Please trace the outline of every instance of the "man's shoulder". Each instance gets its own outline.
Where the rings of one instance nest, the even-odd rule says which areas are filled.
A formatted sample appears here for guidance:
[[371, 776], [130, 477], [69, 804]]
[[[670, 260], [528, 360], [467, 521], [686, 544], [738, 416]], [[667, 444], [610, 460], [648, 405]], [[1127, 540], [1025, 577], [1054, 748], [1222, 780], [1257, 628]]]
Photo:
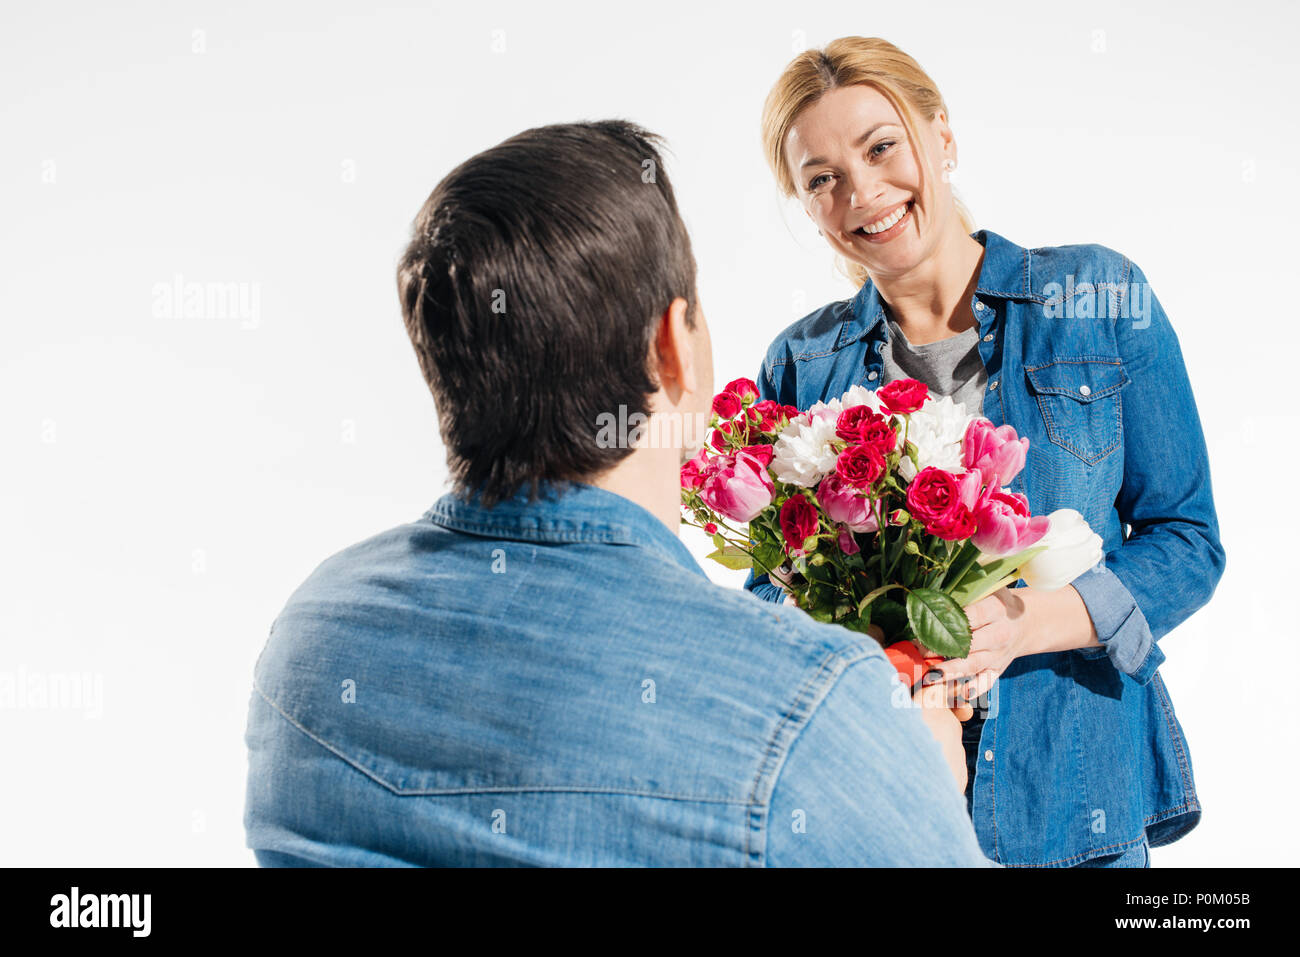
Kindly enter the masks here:
[[[488, 787], [566, 787], [682, 796], [746, 804], [776, 742], [807, 718], [847, 668], [883, 653], [873, 638], [816, 621], [797, 608], [765, 602], [749, 592], [720, 586], [648, 549], [616, 545], [504, 542], [415, 525], [386, 531], [330, 556], [298, 588], [277, 618], [255, 671], [256, 690], [284, 719], [396, 793], [439, 793]], [[472, 766], [454, 758], [471, 744], [478, 756]], [[493, 550], [506, 562], [502, 575], [492, 573]], [[349, 693], [366, 707], [345, 707]], [[537, 752], [520, 754], [521, 742]]]

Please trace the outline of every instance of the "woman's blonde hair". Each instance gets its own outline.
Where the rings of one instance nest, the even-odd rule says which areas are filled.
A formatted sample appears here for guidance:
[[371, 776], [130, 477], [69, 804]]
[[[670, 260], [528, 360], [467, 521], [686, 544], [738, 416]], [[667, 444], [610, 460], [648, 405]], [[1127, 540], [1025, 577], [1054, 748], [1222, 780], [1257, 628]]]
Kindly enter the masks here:
[[[785, 160], [784, 148], [788, 132], [801, 113], [831, 89], [863, 84], [877, 89], [898, 111], [914, 148], [924, 157], [924, 150], [916, 129], [917, 118], [930, 121], [940, 109], [949, 117], [946, 104], [933, 81], [913, 58], [881, 38], [844, 37], [834, 40], [821, 50], [805, 50], [789, 63], [766, 98], [762, 119], [762, 139], [766, 158], [785, 198], [796, 195], [796, 185]], [[837, 255], [837, 267], [859, 287], [870, 279], [864, 266]], [[960, 220], [967, 234], [975, 231], [974, 220], [966, 206], [954, 194], [954, 203]], [[933, 199], [933, 186], [925, 162], [921, 162], [922, 194]]]

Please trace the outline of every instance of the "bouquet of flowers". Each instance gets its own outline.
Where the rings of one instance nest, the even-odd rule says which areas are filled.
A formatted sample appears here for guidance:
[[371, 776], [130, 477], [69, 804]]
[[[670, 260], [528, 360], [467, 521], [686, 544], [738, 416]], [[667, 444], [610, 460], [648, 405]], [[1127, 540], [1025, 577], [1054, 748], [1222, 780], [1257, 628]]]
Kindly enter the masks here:
[[913, 379], [897, 380], [873, 392], [856, 385], [839, 398], [817, 403], [805, 411], [759, 398], [753, 381], [738, 378], [713, 399], [709, 439], [680, 472], [684, 523], [704, 528], [717, 548], [709, 557], [732, 569], [751, 568], [785, 587], [797, 605], [817, 620], [884, 637], [887, 653], [910, 686], [933, 661], [968, 655], [972, 633], [963, 608], [1020, 579], [1037, 589], [1059, 589], [1102, 558], [1102, 542], [1076, 510], [1062, 509], [1045, 516], [1032, 516], [1025, 497], [1004, 487], [1024, 466], [1029, 445], [1010, 425], [995, 427], [989, 419], [970, 415], [949, 397], [932, 397], [924, 383]]

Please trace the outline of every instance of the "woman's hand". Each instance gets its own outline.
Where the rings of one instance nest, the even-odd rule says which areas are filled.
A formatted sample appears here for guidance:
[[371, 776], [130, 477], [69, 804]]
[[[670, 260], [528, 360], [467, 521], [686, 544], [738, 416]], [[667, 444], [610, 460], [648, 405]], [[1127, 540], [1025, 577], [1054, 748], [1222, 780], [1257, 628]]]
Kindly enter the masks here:
[[934, 667], [940, 672], [939, 682], [959, 683], [959, 695], [969, 700], [985, 694], [1013, 659], [1026, 655], [1101, 646], [1088, 609], [1077, 590], [1068, 585], [1051, 591], [1005, 587], [981, 600], [964, 607], [972, 629], [972, 645], [966, 658], [948, 660]]
[[972, 629], [972, 640], [969, 653], [965, 658], [951, 659], [934, 666], [943, 676], [934, 680], [944, 683], [963, 682], [965, 687], [959, 687], [959, 695], [969, 700], [984, 694], [1013, 660], [1023, 655], [1034, 653], [1035, 622], [1030, 612], [1034, 598], [1029, 588], [1012, 588], [1007, 586], [964, 608]]

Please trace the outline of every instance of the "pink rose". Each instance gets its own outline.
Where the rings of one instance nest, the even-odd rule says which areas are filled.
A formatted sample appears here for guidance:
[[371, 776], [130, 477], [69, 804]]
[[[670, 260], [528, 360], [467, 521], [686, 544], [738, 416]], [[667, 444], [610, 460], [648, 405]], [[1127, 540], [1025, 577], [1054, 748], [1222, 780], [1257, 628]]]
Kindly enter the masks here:
[[918, 380], [907, 378], [893, 381], [877, 390], [876, 394], [880, 400], [882, 408], [888, 413], [905, 414], [919, 410], [928, 397], [928, 387]]
[[1048, 532], [1051, 522], [1047, 516], [1032, 517], [1026, 497], [1019, 493], [993, 490], [978, 514], [978, 528], [973, 537], [974, 544], [985, 554], [996, 557], [1015, 554], [1033, 545]]
[[772, 445], [748, 445], [743, 447], [738, 454], [743, 454], [749, 456], [758, 462], [763, 469], [766, 469], [770, 464], [774, 454], [774, 449]]
[[719, 457], [716, 468], [706, 479], [700, 489], [701, 500], [713, 511], [736, 522], [748, 523], [771, 503], [775, 491], [774, 485], [765, 465], [760, 459], [742, 449], [734, 455]]
[[1029, 445], [1028, 439], [1018, 439], [1015, 429], [1009, 425], [994, 427], [991, 421], [986, 418], [978, 418], [971, 421], [963, 437], [963, 463], [966, 468], [979, 470], [988, 486], [995, 488], [1008, 483], [1023, 469]]
[[878, 528], [878, 520], [871, 499], [859, 494], [836, 473], [830, 473], [819, 484], [816, 495], [818, 501], [832, 522], [845, 525], [853, 532], [875, 532]]
[[819, 525], [819, 514], [817, 509], [803, 494], [794, 494], [782, 505], [779, 515], [779, 521], [787, 552], [795, 558], [804, 555], [803, 546], [805, 541], [817, 532]]
[[682, 488], [698, 488], [703, 485], [711, 469], [711, 460], [707, 457], [704, 449], [700, 449], [694, 457], [682, 466], [680, 472]]
[[852, 533], [847, 529], [841, 529], [839, 534], [838, 543], [841, 550], [845, 555], [849, 555], [857, 553], [861, 550], [855, 540]]

